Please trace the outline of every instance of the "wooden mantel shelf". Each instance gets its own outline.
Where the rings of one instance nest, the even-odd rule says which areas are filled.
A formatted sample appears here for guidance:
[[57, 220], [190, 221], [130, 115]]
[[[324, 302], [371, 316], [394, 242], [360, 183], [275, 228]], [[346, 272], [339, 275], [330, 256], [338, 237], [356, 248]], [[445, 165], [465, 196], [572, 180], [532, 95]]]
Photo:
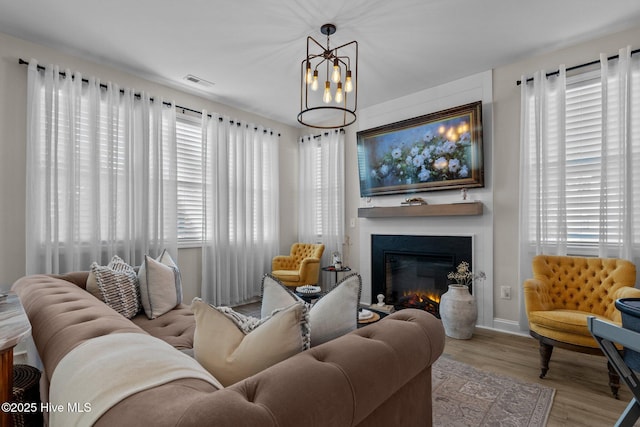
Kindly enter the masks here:
[[411, 205], [399, 206], [377, 207], [366, 207], [358, 209], [358, 217], [365, 218], [409, 217], [447, 216], [467, 216], [482, 215], [483, 211], [483, 203], [479, 201], [473, 202], [426, 205]]

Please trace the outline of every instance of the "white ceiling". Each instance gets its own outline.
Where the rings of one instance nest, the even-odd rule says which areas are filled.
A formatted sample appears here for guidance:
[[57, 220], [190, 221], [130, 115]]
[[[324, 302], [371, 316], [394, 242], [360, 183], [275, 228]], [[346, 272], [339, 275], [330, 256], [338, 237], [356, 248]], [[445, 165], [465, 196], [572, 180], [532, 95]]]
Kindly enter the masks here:
[[[330, 40], [333, 47], [356, 39], [359, 44], [359, 109], [518, 60], [528, 56], [626, 29], [640, 24], [640, 0], [352, 0], [324, 0], [313, 2], [298, 0], [107, 0], [0, 0], [0, 32], [56, 48], [206, 97], [216, 101], [295, 126], [300, 103], [299, 82], [300, 63], [306, 52], [306, 36], [311, 35], [319, 41], [326, 40], [319, 30], [321, 24], [334, 23], [339, 30]], [[189, 73], [216, 84], [205, 91], [183, 80]]]

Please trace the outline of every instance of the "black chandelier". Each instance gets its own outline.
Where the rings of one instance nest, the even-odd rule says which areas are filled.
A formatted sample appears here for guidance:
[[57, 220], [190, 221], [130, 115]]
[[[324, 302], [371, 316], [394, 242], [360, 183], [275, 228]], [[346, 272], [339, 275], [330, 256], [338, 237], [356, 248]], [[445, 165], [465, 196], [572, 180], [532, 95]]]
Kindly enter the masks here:
[[355, 122], [357, 105], [357, 84], [358, 44], [356, 40], [334, 48], [330, 48], [330, 36], [336, 32], [336, 26], [332, 24], [326, 24], [321, 27], [321, 32], [327, 36], [326, 48], [309, 35], [307, 39], [307, 56], [301, 63], [301, 83], [300, 110], [297, 119], [302, 124], [313, 128], [331, 129], [345, 127]]

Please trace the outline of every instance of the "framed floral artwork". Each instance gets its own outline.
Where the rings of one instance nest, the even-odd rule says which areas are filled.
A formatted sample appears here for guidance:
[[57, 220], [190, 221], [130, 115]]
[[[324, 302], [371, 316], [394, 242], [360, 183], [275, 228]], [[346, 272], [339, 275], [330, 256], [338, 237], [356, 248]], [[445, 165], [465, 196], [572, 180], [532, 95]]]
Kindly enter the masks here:
[[484, 183], [482, 136], [482, 102], [472, 103], [363, 131], [357, 132], [357, 143], [361, 197], [381, 195], [452, 189], [483, 187]]

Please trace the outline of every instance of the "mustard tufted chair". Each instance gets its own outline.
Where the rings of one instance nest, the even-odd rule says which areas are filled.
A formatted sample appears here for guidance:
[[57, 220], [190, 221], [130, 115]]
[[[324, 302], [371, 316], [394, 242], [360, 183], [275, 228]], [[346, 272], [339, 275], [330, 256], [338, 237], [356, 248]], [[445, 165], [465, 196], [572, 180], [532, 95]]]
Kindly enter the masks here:
[[[640, 289], [635, 289], [636, 269], [634, 264], [626, 260], [610, 258], [597, 258], [538, 255], [531, 261], [534, 278], [524, 281], [524, 297], [530, 332], [533, 337], [539, 340], [541, 373], [539, 378], [544, 378], [549, 368], [549, 363], [554, 346], [584, 353], [603, 355], [600, 349], [587, 327], [587, 316], [594, 316], [599, 319], [621, 325], [621, 314], [615, 307], [615, 300], [621, 298], [640, 297]], [[610, 364], [609, 373], [611, 390], [616, 398], [619, 388], [619, 377]]]
[[280, 255], [273, 258], [272, 263], [272, 270], [271, 274], [280, 280], [285, 286], [295, 287], [305, 285], [314, 285], [318, 283], [320, 268], [320, 260], [325, 248], [323, 244], [294, 243], [291, 247], [289, 256]]

